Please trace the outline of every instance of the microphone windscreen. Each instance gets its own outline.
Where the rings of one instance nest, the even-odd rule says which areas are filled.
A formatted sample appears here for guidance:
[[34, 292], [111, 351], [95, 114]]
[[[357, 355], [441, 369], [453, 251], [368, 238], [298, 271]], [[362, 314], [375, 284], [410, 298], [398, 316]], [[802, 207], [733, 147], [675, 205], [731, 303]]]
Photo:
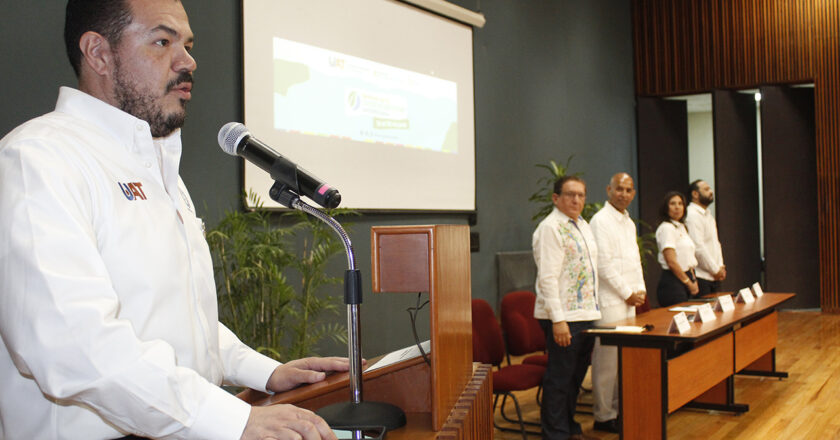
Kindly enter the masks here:
[[242, 139], [244, 137], [250, 135], [246, 127], [242, 123], [236, 122], [229, 122], [221, 128], [218, 134], [218, 142], [223, 151], [230, 155], [237, 156], [237, 147]]

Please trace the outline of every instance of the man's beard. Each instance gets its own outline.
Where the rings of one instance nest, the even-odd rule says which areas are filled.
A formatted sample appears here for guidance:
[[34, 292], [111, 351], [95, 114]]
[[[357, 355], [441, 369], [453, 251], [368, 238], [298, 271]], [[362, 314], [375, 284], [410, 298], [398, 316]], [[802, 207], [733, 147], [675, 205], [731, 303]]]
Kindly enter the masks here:
[[699, 198], [699, 202], [705, 206], [708, 206], [713, 203], [714, 199], [714, 195], [713, 194], [708, 197], [704, 197], [703, 195], [699, 195], [698, 200]]
[[[186, 117], [186, 100], [181, 99], [181, 110], [167, 115], [157, 100], [148, 93], [144, 93], [121, 72], [121, 62], [117, 59], [115, 65], [115, 98], [120, 109], [136, 117], [149, 123], [152, 136], [156, 138], [167, 136], [177, 129], [183, 127]], [[193, 82], [191, 72], [182, 72], [178, 77], [167, 84], [164, 95], [178, 85], [184, 82]]]

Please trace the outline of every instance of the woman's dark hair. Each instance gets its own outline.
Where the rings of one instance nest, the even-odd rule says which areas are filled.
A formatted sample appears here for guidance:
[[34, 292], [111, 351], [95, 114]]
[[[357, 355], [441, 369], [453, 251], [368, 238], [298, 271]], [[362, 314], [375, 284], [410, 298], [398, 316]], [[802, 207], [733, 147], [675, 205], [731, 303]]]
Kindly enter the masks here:
[[82, 55], [79, 45], [81, 36], [88, 31], [96, 32], [104, 36], [112, 47], [117, 46], [127, 25], [132, 22], [132, 14], [127, 0], [69, 0], [66, 7], [64, 38], [67, 55], [77, 77], [80, 75]]
[[681, 192], [675, 191], [669, 191], [665, 196], [660, 206], [659, 213], [660, 223], [672, 220], [669, 215], [669, 201], [675, 196], [679, 196], [683, 203], [683, 214], [679, 221], [683, 223], [686, 216], [687, 209], [685, 196]]

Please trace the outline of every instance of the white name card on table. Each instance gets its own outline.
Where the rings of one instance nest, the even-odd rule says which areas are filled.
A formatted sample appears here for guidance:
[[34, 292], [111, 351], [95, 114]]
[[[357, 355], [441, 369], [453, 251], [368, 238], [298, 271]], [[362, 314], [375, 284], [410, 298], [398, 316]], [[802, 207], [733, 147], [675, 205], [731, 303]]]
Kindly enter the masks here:
[[690, 330], [690, 324], [686, 315], [685, 312], [680, 312], [673, 316], [672, 320], [669, 326], [668, 333], [677, 333], [681, 335], [685, 333]]
[[756, 298], [760, 298], [762, 297], [764, 293], [759, 283], [757, 282], [752, 285], [752, 289], [754, 293]]
[[697, 308], [697, 311], [694, 316], [694, 322], [709, 322], [715, 320], [716, 316], [712, 307], [710, 303], [705, 303]]
[[728, 312], [734, 310], [734, 303], [731, 296], [727, 294], [727, 295], [718, 296], [713, 310], [723, 312]]
[[737, 300], [746, 304], [751, 304], [755, 302], [755, 299], [752, 294], [749, 288], [744, 288], [739, 291]]

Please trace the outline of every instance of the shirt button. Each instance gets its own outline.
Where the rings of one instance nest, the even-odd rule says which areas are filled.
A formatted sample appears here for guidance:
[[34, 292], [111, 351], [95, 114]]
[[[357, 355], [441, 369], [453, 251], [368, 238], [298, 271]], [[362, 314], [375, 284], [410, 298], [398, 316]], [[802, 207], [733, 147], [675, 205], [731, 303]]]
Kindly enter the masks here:
[[152, 164], [149, 162], [145, 162], [144, 165], [147, 168], [151, 168]]
[[142, 124], [137, 124], [136, 126], [136, 130], [139, 131], [143, 131], [143, 129], [144, 129]]

